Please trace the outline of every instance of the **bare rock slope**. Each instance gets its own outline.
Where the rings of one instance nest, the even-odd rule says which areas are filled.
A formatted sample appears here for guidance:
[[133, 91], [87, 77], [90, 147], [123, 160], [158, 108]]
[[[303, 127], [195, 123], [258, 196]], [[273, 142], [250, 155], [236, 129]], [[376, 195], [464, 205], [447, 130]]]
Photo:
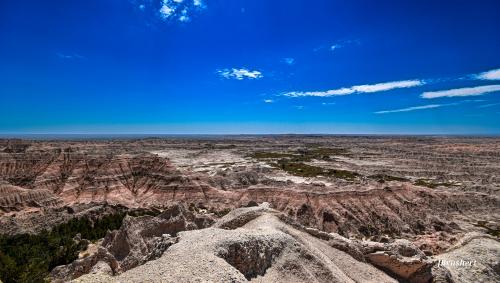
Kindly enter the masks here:
[[[387, 243], [349, 239], [334, 233], [327, 233], [316, 229], [304, 227], [285, 215], [269, 208], [269, 204], [263, 202], [260, 206], [236, 209], [217, 221], [213, 226], [204, 229], [180, 232], [171, 239], [171, 243], [160, 257], [123, 272], [95, 265], [91, 273], [77, 278], [74, 282], [276, 282], [458, 282], [498, 282], [500, 278], [498, 273], [500, 245], [494, 238], [483, 234], [472, 234], [465, 237], [453, 248], [437, 257], [427, 256], [417, 247], [406, 240], [397, 240]], [[467, 267], [440, 265], [442, 259], [455, 259], [466, 258], [475, 260], [477, 264]]]
[[277, 212], [268, 208], [264, 206], [239, 209], [223, 218], [212, 227], [199, 230], [180, 232], [178, 236], [178, 242], [167, 249], [159, 259], [154, 260], [115, 276], [99, 273], [86, 275], [74, 280], [78, 282], [245, 282], [249, 280], [260, 282], [398, 282], [371, 265], [357, 260], [348, 254], [332, 247], [326, 242], [297, 229], [280, 221]]
[[51, 273], [51, 280], [57, 282], [64, 282], [68, 280], [76, 278], [84, 274], [104, 271], [105, 273], [114, 274], [118, 274], [133, 268], [150, 260], [158, 258], [164, 251], [178, 240], [177, 233], [181, 231], [191, 230], [204, 228], [209, 226], [213, 223], [213, 219], [209, 216], [203, 215], [197, 215], [187, 209], [182, 205], [175, 205], [168, 208], [156, 217], [147, 215], [136, 217], [126, 216], [120, 229], [108, 232], [105, 238], [90, 253], [91, 248], [89, 248], [86, 256], [79, 259], [68, 265], [56, 267]]

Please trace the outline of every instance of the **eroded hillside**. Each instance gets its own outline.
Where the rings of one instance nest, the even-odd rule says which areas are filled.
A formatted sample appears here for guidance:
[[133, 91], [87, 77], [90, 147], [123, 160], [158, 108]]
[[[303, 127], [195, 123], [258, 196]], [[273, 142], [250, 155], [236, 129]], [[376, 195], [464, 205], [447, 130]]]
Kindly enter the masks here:
[[493, 138], [371, 137], [286, 136], [254, 137], [239, 136], [214, 138], [77, 141], [44, 141], [0, 140], [0, 230], [2, 234], [38, 233], [75, 218], [109, 215], [120, 211], [136, 209], [155, 209], [161, 211], [174, 204], [182, 204], [197, 212], [217, 218], [236, 208], [265, 202], [298, 225], [329, 233], [335, 233], [347, 239], [362, 239], [390, 243], [397, 239], [406, 239], [427, 256], [443, 253], [468, 233], [475, 232], [498, 238], [500, 229], [500, 140]]

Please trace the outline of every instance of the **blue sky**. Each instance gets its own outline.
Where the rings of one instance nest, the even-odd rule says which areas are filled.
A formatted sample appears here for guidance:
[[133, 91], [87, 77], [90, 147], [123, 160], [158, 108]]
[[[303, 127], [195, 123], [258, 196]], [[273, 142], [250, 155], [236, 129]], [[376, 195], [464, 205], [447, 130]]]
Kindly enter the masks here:
[[397, 1], [185, 0], [159, 0], [15, 1], [0, 1], [0, 96], [1, 100], [0, 133], [198, 133], [202, 134], [255, 133], [422, 134], [500, 134], [500, 1]]

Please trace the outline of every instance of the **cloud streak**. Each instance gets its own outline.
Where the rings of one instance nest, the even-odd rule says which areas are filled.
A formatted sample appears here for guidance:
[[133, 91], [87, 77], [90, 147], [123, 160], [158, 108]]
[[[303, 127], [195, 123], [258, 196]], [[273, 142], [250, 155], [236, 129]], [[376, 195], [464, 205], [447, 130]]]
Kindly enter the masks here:
[[486, 104], [478, 106], [477, 108], [486, 108], [493, 107], [499, 105], [500, 105], [500, 103], [489, 103], [491, 104]]
[[376, 114], [385, 114], [389, 113], [406, 112], [412, 111], [429, 109], [438, 108], [447, 105], [439, 104], [431, 104], [427, 105], [417, 106], [405, 108], [392, 110], [388, 110], [373, 112]]
[[363, 93], [370, 93], [386, 91], [403, 88], [408, 88], [420, 86], [424, 85], [426, 81], [420, 80], [404, 80], [402, 81], [397, 81], [381, 83], [374, 84], [360, 85], [343, 88], [335, 89], [324, 91], [314, 91], [300, 92], [296, 91], [284, 93], [282, 95], [290, 97], [305, 97], [309, 96], [318, 97], [323, 97], [338, 96], [354, 94]]
[[476, 79], [485, 80], [500, 80], [500, 69], [494, 69], [496, 70], [492, 70], [485, 72], [483, 72], [474, 76]]
[[386, 110], [374, 112], [376, 114], [385, 114], [389, 113], [406, 112], [429, 109], [438, 108], [446, 106], [455, 106], [460, 105], [466, 103], [475, 103], [484, 102], [484, 100], [463, 100], [461, 101], [444, 104], [432, 104], [417, 106], [410, 107], [398, 109], [390, 110]]
[[70, 54], [56, 53], [57, 56], [62, 59], [84, 59], [85, 57], [76, 53]]
[[224, 78], [229, 79], [243, 80], [246, 79], [258, 79], [263, 78], [263, 74], [261, 72], [256, 70], [252, 71], [249, 70], [244, 68], [236, 69], [238, 68], [231, 68], [233, 69], [228, 69], [218, 70], [217, 73]]
[[459, 97], [474, 96], [478, 96], [483, 95], [488, 93], [500, 91], [500, 85], [485, 85], [487, 86], [482, 86], [462, 88], [453, 89], [437, 91], [430, 92], [426, 92], [422, 93], [421, 98], [431, 99], [445, 97]]

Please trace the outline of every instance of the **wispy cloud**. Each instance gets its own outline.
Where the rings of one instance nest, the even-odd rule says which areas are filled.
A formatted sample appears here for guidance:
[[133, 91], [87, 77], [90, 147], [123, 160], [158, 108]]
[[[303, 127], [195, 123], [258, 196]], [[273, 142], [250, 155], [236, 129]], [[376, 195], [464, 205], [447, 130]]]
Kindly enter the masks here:
[[496, 70], [492, 70], [484, 72], [483, 72], [474, 76], [476, 79], [487, 80], [500, 80], [500, 69], [494, 69]]
[[484, 102], [484, 100], [461, 100], [463, 101], [452, 102], [454, 103], [438, 104], [432, 104], [417, 106], [410, 107], [398, 109], [391, 110], [387, 110], [374, 112], [376, 114], [385, 114], [389, 113], [406, 112], [412, 111], [429, 109], [438, 108], [446, 106], [455, 106], [460, 105], [466, 103], [473, 103]]
[[293, 58], [283, 58], [283, 60], [282, 60], [285, 64], [292, 65], [295, 63], [295, 59]]
[[272, 103], [275, 101], [271, 99], [264, 99], [263, 101], [266, 103]]
[[337, 103], [333, 102], [324, 102], [320, 104], [324, 106], [334, 105]]
[[227, 79], [234, 79], [238, 80], [249, 79], [258, 79], [263, 78], [263, 74], [259, 71], [255, 70], [251, 71], [247, 69], [243, 68], [237, 69], [238, 68], [233, 68], [231, 69], [226, 69], [218, 70], [217, 73], [221, 76]]
[[381, 83], [374, 84], [360, 85], [343, 88], [335, 89], [324, 91], [308, 91], [304, 92], [296, 91], [284, 93], [282, 95], [290, 97], [302, 97], [309, 96], [322, 97], [337, 96], [353, 94], [360, 93], [370, 93], [386, 91], [402, 88], [408, 88], [420, 86], [424, 85], [426, 81], [420, 80], [405, 80], [401, 81], [397, 81]]
[[429, 104], [431, 105], [426, 105], [410, 107], [406, 108], [392, 110], [388, 110], [373, 112], [376, 114], [385, 114], [389, 113], [406, 112], [420, 110], [428, 109], [437, 108], [444, 106], [445, 105], [439, 104]]
[[353, 45], [354, 44], [359, 45], [360, 43], [360, 41], [356, 39], [352, 40], [343, 40], [337, 41], [333, 43], [328, 45], [324, 45], [314, 48], [313, 50], [316, 52], [320, 50], [327, 49], [330, 51], [335, 51], [341, 48], [343, 48], [349, 45]]
[[304, 108], [304, 106], [302, 105], [297, 105], [293, 107], [299, 110], [303, 110]]
[[434, 98], [447, 97], [459, 97], [474, 96], [478, 96], [493, 92], [500, 91], [500, 85], [485, 85], [487, 86], [482, 86], [462, 88], [453, 89], [437, 91], [429, 92], [425, 92], [420, 96], [423, 98], [430, 99]]
[[338, 44], [334, 44], [330, 46], [330, 50], [333, 51], [342, 47], [342, 45]]
[[84, 59], [85, 57], [76, 53], [66, 54], [62, 54], [64, 53], [57, 52], [56, 54], [59, 58], [64, 59]]
[[490, 104], [486, 104], [478, 106], [477, 108], [486, 108], [493, 107], [499, 105], [500, 105], [500, 103], [492, 103]]

